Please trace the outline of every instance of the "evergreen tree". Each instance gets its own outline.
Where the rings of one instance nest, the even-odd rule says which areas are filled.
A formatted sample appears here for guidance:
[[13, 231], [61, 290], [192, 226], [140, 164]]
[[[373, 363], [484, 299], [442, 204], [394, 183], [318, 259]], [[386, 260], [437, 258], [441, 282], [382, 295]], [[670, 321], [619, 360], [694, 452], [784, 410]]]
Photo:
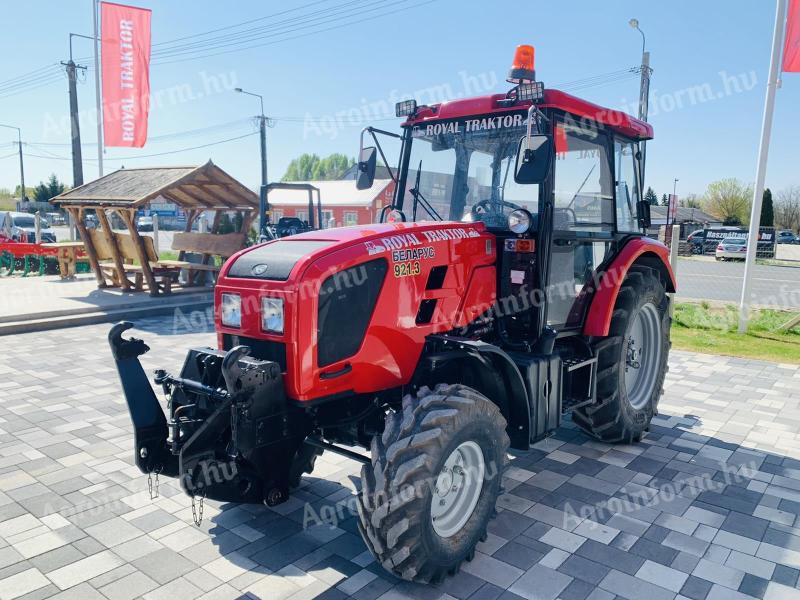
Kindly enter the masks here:
[[644, 200], [648, 202], [652, 206], [658, 205], [658, 199], [657, 195], [652, 188], [653, 187], [648, 187], [646, 192], [644, 196]]
[[760, 225], [766, 227], [774, 227], [774, 208], [771, 190], [767, 187], [764, 191], [761, 209], [760, 221]]
[[42, 182], [33, 189], [33, 199], [38, 202], [47, 202], [52, 198], [64, 192], [67, 187], [59, 181], [55, 174], [51, 174], [47, 182]]
[[669, 206], [669, 197], [666, 193], [662, 195], [661, 205], [664, 206]]

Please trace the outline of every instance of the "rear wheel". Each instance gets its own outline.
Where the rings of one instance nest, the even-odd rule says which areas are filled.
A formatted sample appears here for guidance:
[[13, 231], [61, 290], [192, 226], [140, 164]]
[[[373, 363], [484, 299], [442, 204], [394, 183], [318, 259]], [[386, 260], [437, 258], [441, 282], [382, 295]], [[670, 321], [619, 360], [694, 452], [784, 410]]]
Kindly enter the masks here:
[[485, 538], [487, 524], [494, 514], [509, 443], [505, 421], [497, 406], [484, 396], [467, 386], [440, 384], [433, 391], [426, 387], [403, 399], [402, 411], [388, 414], [383, 434], [374, 438], [372, 444], [372, 463], [362, 468], [362, 490], [359, 496], [359, 525], [366, 544], [384, 568], [403, 579], [425, 582], [437, 581], [457, 571], [464, 560], [471, 560], [478, 542]]
[[604, 441], [629, 443], [640, 440], [656, 411], [667, 369], [667, 362], [670, 346], [669, 333], [671, 321], [669, 314], [669, 302], [662, 282], [652, 269], [631, 269], [621, 287], [613, 312], [608, 337], [595, 342], [595, 347], [598, 357], [597, 400], [595, 404], [574, 410], [573, 421], [586, 432]]

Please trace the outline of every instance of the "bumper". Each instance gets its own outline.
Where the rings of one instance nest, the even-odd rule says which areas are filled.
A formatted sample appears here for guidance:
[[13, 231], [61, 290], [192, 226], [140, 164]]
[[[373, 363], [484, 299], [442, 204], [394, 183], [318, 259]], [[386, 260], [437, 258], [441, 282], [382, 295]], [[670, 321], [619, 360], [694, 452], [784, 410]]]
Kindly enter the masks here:
[[716, 250], [715, 253], [716, 258], [732, 259], [736, 259], [745, 260], [746, 256], [746, 252], [730, 251], [726, 251]]
[[112, 327], [108, 337], [133, 425], [135, 461], [141, 471], [179, 478], [184, 491], [191, 496], [197, 495], [220, 501], [277, 504], [288, 498], [289, 466], [306, 433], [303, 416], [287, 404], [283, 387], [283, 378], [277, 363], [248, 358], [249, 349], [242, 345], [225, 352], [205, 348], [189, 350], [179, 378], [160, 370], [156, 371], [155, 382], [162, 387], [168, 399], [169, 418], [165, 415], [139, 361], [139, 357], [149, 350], [142, 340], [122, 338], [122, 333], [133, 326], [124, 321]]

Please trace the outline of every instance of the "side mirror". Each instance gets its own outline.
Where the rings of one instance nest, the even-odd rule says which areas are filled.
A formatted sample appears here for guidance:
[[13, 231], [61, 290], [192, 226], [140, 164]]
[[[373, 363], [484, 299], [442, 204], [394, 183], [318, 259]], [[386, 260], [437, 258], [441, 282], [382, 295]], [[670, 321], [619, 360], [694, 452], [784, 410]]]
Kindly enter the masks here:
[[372, 187], [375, 178], [376, 166], [376, 156], [377, 152], [375, 147], [365, 147], [360, 152], [358, 166], [358, 176], [356, 186], [358, 190], [363, 190]]
[[529, 136], [523, 136], [520, 140], [517, 153], [514, 179], [517, 184], [531, 184], [540, 183], [545, 180], [549, 171], [551, 156], [551, 138], [546, 135], [538, 134]]
[[637, 216], [640, 224], [642, 228], [647, 229], [651, 226], [651, 222], [650, 205], [648, 201], [642, 200], [637, 203]]

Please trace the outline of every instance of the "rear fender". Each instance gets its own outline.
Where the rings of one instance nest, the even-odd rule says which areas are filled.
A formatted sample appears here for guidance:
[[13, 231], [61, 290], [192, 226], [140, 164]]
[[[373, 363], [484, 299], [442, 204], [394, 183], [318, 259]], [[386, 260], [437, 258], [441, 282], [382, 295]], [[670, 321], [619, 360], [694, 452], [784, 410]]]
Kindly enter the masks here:
[[432, 343], [432, 351], [422, 355], [421, 383], [430, 385], [438, 383], [464, 383], [471, 386], [497, 404], [507, 421], [507, 429], [512, 449], [529, 450], [530, 432], [530, 407], [525, 385], [519, 370], [510, 356], [497, 346], [479, 341], [445, 337], [433, 335], [427, 338]]
[[618, 294], [622, 284], [630, 268], [637, 266], [644, 266], [656, 270], [664, 283], [667, 292], [674, 293], [676, 289], [675, 277], [669, 261], [669, 249], [663, 244], [649, 238], [642, 237], [632, 239], [625, 244], [609, 265], [600, 275], [599, 284], [593, 295], [587, 314], [583, 329], [584, 336], [604, 337], [608, 335], [611, 319]]

